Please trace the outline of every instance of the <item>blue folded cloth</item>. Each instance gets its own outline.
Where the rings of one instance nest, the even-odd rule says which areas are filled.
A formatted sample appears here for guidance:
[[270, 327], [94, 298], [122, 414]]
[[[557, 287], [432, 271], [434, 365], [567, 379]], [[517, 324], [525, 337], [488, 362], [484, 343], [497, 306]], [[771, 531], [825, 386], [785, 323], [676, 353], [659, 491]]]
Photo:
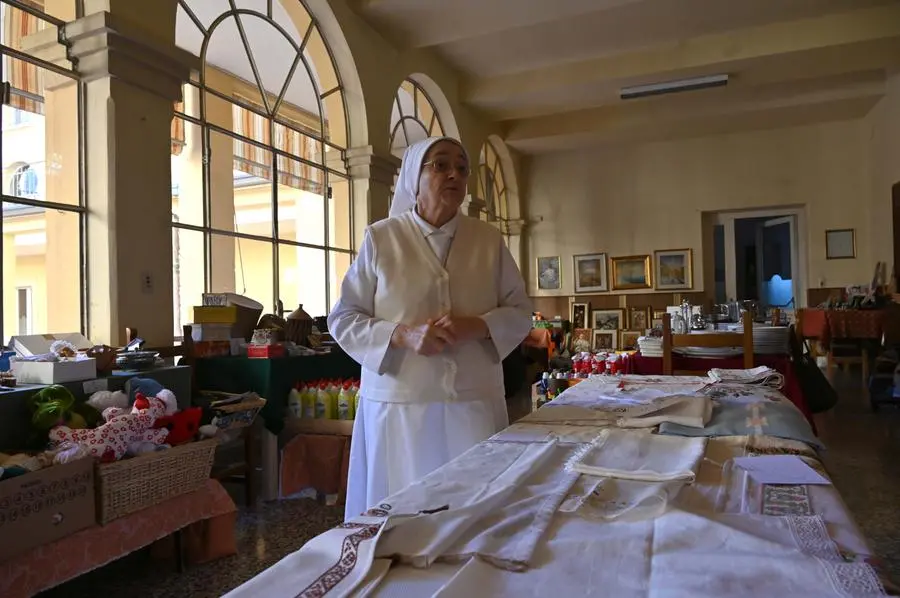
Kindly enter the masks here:
[[660, 434], [696, 437], [701, 436], [711, 437], [724, 436], [747, 436], [762, 435], [801, 441], [821, 450], [825, 448], [813, 432], [811, 427], [801, 412], [794, 406], [786, 402], [763, 401], [744, 403], [731, 403], [716, 401], [710, 421], [704, 428], [694, 428], [672, 423], [661, 423], [659, 430]]

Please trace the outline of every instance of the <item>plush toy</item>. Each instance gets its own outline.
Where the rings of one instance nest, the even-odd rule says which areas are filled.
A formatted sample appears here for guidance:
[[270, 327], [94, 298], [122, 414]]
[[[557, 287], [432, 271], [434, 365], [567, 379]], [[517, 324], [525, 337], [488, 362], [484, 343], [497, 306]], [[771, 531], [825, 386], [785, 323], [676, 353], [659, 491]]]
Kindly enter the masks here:
[[170, 445], [177, 445], [192, 441], [198, 432], [202, 415], [202, 410], [199, 406], [183, 410], [172, 415], [167, 415], [156, 420], [153, 428], [162, 428], [167, 430], [168, 432], [165, 442]]
[[84, 403], [78, 403], [70, 391], [62, 385], [52, 385], [42, 389], [33, 395], [27, 402], [32, 415], [32, 423], [35, 429], [44, 431], [61, 424], [78, 429], [90, 427], [100, 421], [100, 413], [92, 407]]
[[128, 396], [129, 401], [128, 405], [133, 405], [138, 395], [141, 394], [146, 397], [155, 397], [164, 401], [167, 406], [167, 410], [166, 415], [173, 415], [178, 409], [177, 399], [173, 393], [161, 385], [158, 381], [148, 378], [134, 377], [127, 382], [125, 391]]
[[94, 392], [88, 399], [86, 403], [101, 413], [106, 409], [112, 407], [117, 407], [123, 409], [130, 407], [131, 403], [126, 393], [119, 391], [110, 391], [105, 390]]
[[168, 405], [162, 400], [155, 397], [148, 398], [139, 393], [130, 412], [114, 407], [108, 408], [102, 413], [106, 423], [98, 428], [85, 430], [74, 430], [65, 426], [56, 427], [50, 431], [50, 439], [60, 443], [69, 441], [78, 443], [86, 447], [91, 455], [105, 462], [119, 460], [132, 446], [138, 454], [147, 450], [146, 444], [159, 445], [163, 443], [169, 430], [152, 428], [156, 419], [165, 415]]

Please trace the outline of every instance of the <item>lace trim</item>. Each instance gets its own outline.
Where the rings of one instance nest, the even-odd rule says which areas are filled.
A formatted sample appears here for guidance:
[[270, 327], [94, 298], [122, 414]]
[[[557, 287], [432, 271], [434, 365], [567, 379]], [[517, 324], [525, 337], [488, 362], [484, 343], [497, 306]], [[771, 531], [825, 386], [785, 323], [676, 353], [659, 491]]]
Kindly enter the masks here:
[[819, 516], [790, 516], [785, 518], [799, 549], [804, 553], [814, 557], [825, 571], [833, 588], [839, 595], [857, 597], [886, 595], [884, 588], [875, 570], [869, 564], [862, 562], [846, 562], [842, 557], [836, 545], [830, 537], [824, 522]]

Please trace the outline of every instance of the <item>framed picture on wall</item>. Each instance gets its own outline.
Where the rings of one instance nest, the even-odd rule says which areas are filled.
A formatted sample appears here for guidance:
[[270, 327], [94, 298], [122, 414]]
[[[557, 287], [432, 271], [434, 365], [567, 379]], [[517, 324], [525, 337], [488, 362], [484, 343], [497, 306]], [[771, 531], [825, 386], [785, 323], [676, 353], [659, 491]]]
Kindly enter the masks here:
[[573, 329], [584, 329], [590, 327], [589, 317], [590, 313], [590, 307], [588, 303], [572, 303], [571, 310], [570, 319]]
[[655, 286], [656, 290], [685, 290], [693, 288], [692, 271], [692, 249], [676, 249], [674, 250], [663, 250], [654, 252]]
[[591, 329], [581, 328], [583, 329], [574, 329], [572, 335], [572, 351], [577, 353], [580, 352], [591, 352], [593, 344], [592, 331]]
[[634, 350], [638, 349], [638, 339], [646, 333], [642, 330], [625, 330], [620, 331], [619, 348], [621, 350]]
[[612, 267], [612, 290], [652, 289], [652, 283], [650, 261], [650, 255], [639, 255], [637, 256], [615, 257], [611, 259]]
[[615, 330], [593, 330], [593, 351], [613, 351], [617, 349], [618, 343], [619, 332]]
[[651, 307], [648, 306], [644, 307], [633, 307], [629, 308], [628, 329], [633, 330], [645, 330], [651, 327], [651, 316], [652, 312]]
[[831, 230], [826, 230], [826, 259], [852, 259], [856, 257], [855, 236], [855, 229], [833, 229]]
[[574, 287], [576, 293], [590, 293], [607, 292], [609, 289], [608, 285], [607, 266], [607, 253], [597, 253], [593, 254], [573, 255], [574, 276], [575, 280]]
[[537, 286], [539, 290], [557, 290], [561, 289], [561, 277], [560, 256], [553, 256], [549, 257], [537, 257]]
[[611, 330], [615, 331], [626, 328], [627, 324], [625, 320], [625, 309], [615, 308], [617, 309], [611, 309], [593, 310], [591, 322], [593, 329], [602, 330]]

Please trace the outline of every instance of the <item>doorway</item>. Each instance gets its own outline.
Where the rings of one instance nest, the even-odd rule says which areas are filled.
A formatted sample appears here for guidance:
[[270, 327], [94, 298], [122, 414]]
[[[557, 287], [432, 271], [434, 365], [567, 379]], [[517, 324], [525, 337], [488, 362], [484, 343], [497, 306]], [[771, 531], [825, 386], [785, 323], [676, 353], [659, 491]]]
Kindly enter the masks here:
[[900, 290], [900, 272], [896, 272], [900, 266], [900, 181], [892, 186], [892, 203], [893, 237], [894, 274], [896, 287]]
[[792, 209], [788, 208], [743, 212], [716, 212], [712, 221], [713, 260], [712, 267], [716, 303], [738, 300], [754, 300], [762, 307], [776, 307], [793, 309], [804, 304], [805, 281], [804, 266], [800, 256], [805, 254], [803, 250], [803, 213], [801, 208]]

